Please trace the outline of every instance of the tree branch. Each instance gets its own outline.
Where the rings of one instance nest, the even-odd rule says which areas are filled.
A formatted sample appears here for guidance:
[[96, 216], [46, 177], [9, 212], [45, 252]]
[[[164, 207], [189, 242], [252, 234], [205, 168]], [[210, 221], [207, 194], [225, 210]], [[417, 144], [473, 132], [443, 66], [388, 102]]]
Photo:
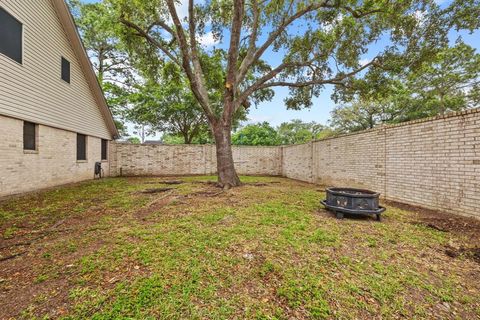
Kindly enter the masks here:
[[[266, 75], [256, 81], [253, 85], [248, 88], [241, 94], [237, 100], [237, 104], [240, 105], [252, 94], [256, 91], [272, 87], [277, 87], [281, 86], [285, 87], [298, 88], [315, 85], [331, 84], [340, 85], [344, 85], [343, 80], [344, 80], [368, 68], [373, 65], [378, 65], [378, 57], [375, 57], [372, 61], [353, 71], [328, 79], [313, 79], [309, 81], [299, 82], [277, 81], [271, 82], [267, 82], [272, 79], [282, 70], [286, 68], [292, 66], [286, 63], [280, 65], [274, 69]], [[299, 66], [299, 64], [294, 64], [293, 66]]]
[[260, 12], [257, 0], [252, 0], [253, 22], [252, 31], [249, 38], [249, 44], [246, 55], [241, 64], [239, 69], [238, 76], [238, 80], [237, 78], [238, 83], [241, 83], [246, 75], [249, 67], [254, 56], [255, 51], [256, 47], [256, 42], [258, 34], [258, 30], [260, 22]]
[[243, 68], [241, 69], [242, 73], [239, 74], [239, 79], [243, 80], [250, 67], [256, 62], [271, 45], [284, 31], [289, 25], [306, 14], [315, 10], [319, 9], [326, 4], [328, 0], [320, 3], [315, 4], [311, 4], [307, 6], [293, 15], [283, 20], [283, 21], [277, 29], [269, 34], [269, 36], [265, 42], [252, 54], [254, 55], [248, 56], [249, 60], [246, 60], [247, 56], [242, 63]]
[[189, 0], [188, 12], [189, 16], [189, 30], [191, 53], [191, 57], [194, 69], [194, 74], [196, 81], [199, 85], [200, 92], [206, 97], [207, 106], [209, 106], [208, 98], [208, 94], [205, 88], [205, 84], [204, 75], [199, 58], [198, 53], [198, 45], [196, 39], [196, 30], [194, 8], [194, 4], [193, 0]]
[[126, 26], [137, 31], [136, 35], [144, 38], [153, 45], [157, 47], [174, 62], [178, 65], [180, 65], [178, 58], [173, 55], [164, 45], [152, 37], [145, 31], [140, 27], [132, 22], [131, 22], [127, 20], [122, 16], [121, 18], [120, 16], [120, 22]]
[[233, 105], [234, 95], [237, 85], [237, 64], [239, 53], [241, 31], [244, 12], [244, 0], [234, 0], [233, 16], [230, 34], [230, 42], [227, 61], [226, 80], [225, 86], [223, 119], [225, 123], [230, 122], [234, 111], [235, 111], [235, 106]]
[[372, 14], [382, 12], [382, 9], [377, 9], [365, 11], [354, 9], [347, 6], [342, 6], [340, 1], [335, 1], [335, 3], [330, 5], [329, 0], [318, 3], [312, 3], [289, 17], [284, 19], [283, 21], [277, 29], [269, 34], [269, 36], [262, 46], [261, 46], [251, 55], [247, 54], [243, 61], [242, 61], [238, 78], [240, 83], [244, 79], [250, 68], [263, 54], [272, 44], [285, 30], [288, 26], [305, 15], [321, 8], [330, 8], [328, 9], [340, 8], [349, 12], [353, 17], [358, 19]]
[[[189, 80], [190, 86], [194, 94], [208, 118], [212, 123], [216, 123], [216, 118], [210, 106], [208, 94], [203, 81], [203, 76], [200, 69], [192, 70], [191, 64], [192, 58], [187, 40], [184, 31], [183, 27], [176, 11], [174, 0], [167, 0], [166, 2], [176, 30], [175, 34], [182, 54], [182, 66]], [[188, 24], [195, 23], [194, 19], [192, 20]]]
[[164, 22], [160, 20], [158, 20], [150, 24], [150, 25], [147, 30], [149, 31], [155, 26], [159, 26], [169, 33], [174, 37], [175, 37], [175, 33], [173, 29]]

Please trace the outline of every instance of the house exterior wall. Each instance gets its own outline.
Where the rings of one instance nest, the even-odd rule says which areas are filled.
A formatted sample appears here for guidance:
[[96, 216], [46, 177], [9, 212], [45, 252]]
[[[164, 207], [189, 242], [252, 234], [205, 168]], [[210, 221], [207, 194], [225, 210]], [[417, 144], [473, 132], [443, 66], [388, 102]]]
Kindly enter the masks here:
[[[101, 160], [101, 138], [87, 136], [87, 161], [76, 161], [76, 133], [43, 125], [39, 125], [37, 129], [37, 151], [23, 151], [23, 121], [8, 117], [0, 116], [0, 196], [10, 195], [83, 180], [92, 179], [94, 174], [94, 163]], [[102, 161], [105, 175], [109, 175], [109, 161]]]
[[[23, 24], [23, 61], [21, 65], [0, 53], [0, 115], [21, 119], [48, 126], [106, 139], [112, 139], [112, 135], [107, 126], [78, 60], [66, 35], [51, 0], [9, 0], [0, 2], [1, 6]], [[61, 60], [63, 56], [70, 62], [71, 76], [70, 84], [61, 79]]]

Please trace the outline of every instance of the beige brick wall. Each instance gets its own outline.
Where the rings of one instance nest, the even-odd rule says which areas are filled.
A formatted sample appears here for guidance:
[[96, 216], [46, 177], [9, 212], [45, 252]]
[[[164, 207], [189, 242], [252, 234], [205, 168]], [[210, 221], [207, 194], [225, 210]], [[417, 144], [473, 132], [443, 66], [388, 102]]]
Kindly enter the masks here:
[[[0, 116], [0, 196], [10, 195], [77, 181], [85, 180], [93, 178], [94, 163], [100, 160], [101, 154], [101, 139], [89, 136], [87, 140], [87, 162], [76, 162], [76, 133], [41, 125], [38, 126], [38, 132], [37, 153], [25, 153], [23, 149], [23, 121], [8, 117]], [[108, 162], [104, 162], [102, 166], [108, 176]]]
[[[233, 154], [235, 166], [239, 174], [252, 175], [269, 175], [274, 176], [281, 175], [282, 166], [281, 159], [281, 147], [272, 147], [264, 146], [260, 147], [250, 146], [233, 146]], [[214, 156], [214, 167], [216, 172], [216, 160]]]
[[289, 178], [310, 182], [314, 182], [315, 178], [314, 177], [312, 168], [313, 164], [313, 156], [312, 143], [288, 146], [283, 146], [282, 167], [282, 175]]
[[[215, 146], [211, 145], [146, 145], [122, 143], [114, 143], [112, 150], [116, 150], [116, 154], [112, 158], [111, 166], [112, 174], [119, 175], [177, 175], [200, 174], [216, 174], [216, 161]], [[281, 175], [281, 154], [280, 147], [257, 147], [239, 146], [233, 148], [233, 153], [235, 165], [238, 173], [248, 175]]]
[[367, 188], [380, 192], [384, 198], [429, 208], [471, 216], [480, 217], [480, 108], [434, 118], [414, 121], [317, 141], [308, 144], [283, 148], [283, 175], [287, 177], [332, 186], [353, 186]]
[[314, 162], [313, 170], [315, 178], [315, 182], [325, 185], [345, 185], [376, 190], [383, 190], [385, 183], [385, 129], [368, 131], [361, 134], [347, 135], [332, 139], [313, 142]]
[[215, 157], [210, 146], [206, 145], [147, 145], [120, 143], [116, 143], [116, 161], [111, 163], [112, 174], [119, 175], [175, 175], [198, 174], [210, 174], [214, 172], [212, 165], [212, 161]]
[[386, 158], [386, 186], [384, 191], [389, 199], [405, 202], [416, 205], [468, 215], [480, 217], [480, 109], [460, 113], [454, 116], [441, 117], [431, 121], [419, 121], [387, 128], [386, 137], [387, 148]]

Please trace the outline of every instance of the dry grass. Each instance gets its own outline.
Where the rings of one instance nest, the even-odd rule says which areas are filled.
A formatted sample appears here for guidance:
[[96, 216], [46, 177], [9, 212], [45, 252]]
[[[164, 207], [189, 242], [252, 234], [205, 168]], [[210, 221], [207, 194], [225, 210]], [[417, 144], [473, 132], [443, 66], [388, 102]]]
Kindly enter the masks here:
[[[243, 177], [244, 186], [223, 193], [209, 182], [215, 177], [153, 178], [119, 178], [88, 182], [36, 194], [13, 198], [0, 202], [0, 271], [0, 318], [131, 319], [305, 319], [427, 318], [472, 319], [480, 317], [480, 266], [474, 245], [479, 243], [479, 222], [457, 218], [389, 206], [381, 224], [369, 218], [337, 220], [318, 205], [324, 194], [320, 187], [281, 178]], [[181, 184], [164, 184], [173, 179], [186, 181]], [[147, 189], [160, 189], [158, 193], [141, 193]]]

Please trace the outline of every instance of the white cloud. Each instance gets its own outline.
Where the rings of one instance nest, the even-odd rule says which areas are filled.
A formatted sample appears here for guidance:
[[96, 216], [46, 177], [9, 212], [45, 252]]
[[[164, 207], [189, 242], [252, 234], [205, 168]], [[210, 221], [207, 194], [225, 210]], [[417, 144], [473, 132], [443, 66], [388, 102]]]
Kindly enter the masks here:
[[[188, 17], [188, 0], [180, 0], [179, 2], [175, 4], [177, 14], [181, 20]], [[203, 0], [195, 0], [194, 3], [194, 5], [200, 4], [201, 5], [205, 3], [205, 1]]]
[[[188, 26], [186, 20], [188, 20], [188, 14], [189, 0], [181, 0], [175, 4], [177, 14], [183, 25], [186, 29]], [[200, 44], [208, 47], [213, 45], [219, 42], [214, 38], [212, 33], [209, 32], [201, 36], [197, 36], [197, 40]], [[206, 1], [202, 0], [196, 0], [193, 4], [202, 4]], [[168, 23], [172, 25], [173, 23], [170, 17]], [[211, 24], [207, 20], [207, 25]]]
[[332, 22], [322, 23], [322, 29], [326, 32], [330, 32], [338, 25], [343, 21], [344, 17], [344, 15], [343, 14], [339, 14]]
[[373, 60], [368, 58], [364, 58], [359, 60], [359, 64], [363, 67], [364, 66], [372, 61]]
[[417, 22], [419, 26], [423, 26], [424, 25], [427, 14], [427, 12], [419, 10], [416, 10], [413, 14], [413, 15]]
[[197, 40], [201, 45], [208, 47], [214, 45], [218, 43], [218, 40], [214, 38], [212, 31], [207, 33], [198, 37]]
[[248, 117], [248, 121], [245, 123], [249, 124], [253, 124], [265, 122], [270, 122], [275, 119], [273, 118], [275, 117], [263, 115], [256, 115]]

